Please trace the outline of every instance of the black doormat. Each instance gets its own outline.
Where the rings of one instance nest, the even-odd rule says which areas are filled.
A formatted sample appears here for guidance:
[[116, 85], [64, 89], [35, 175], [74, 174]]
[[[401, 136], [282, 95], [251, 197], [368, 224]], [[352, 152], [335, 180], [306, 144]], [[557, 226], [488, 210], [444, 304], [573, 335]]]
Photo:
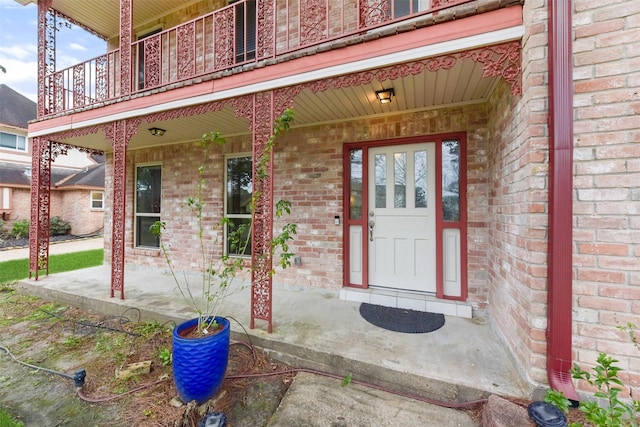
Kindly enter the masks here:
[[366, 303], [362, 303], [359, 310], [362, 317], [370, 323], [387, 330], [406, 333], [425, 333], [434, 331], [442, 327], [445, 322], [445, 318], [443, 314], [418, 311], [414, 310], [380, 306]]

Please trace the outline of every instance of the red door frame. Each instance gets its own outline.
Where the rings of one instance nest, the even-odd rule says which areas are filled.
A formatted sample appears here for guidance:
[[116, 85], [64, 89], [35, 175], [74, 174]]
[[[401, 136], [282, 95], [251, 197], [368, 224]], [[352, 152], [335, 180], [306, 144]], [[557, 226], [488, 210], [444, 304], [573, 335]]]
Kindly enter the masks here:
[[[442, 209], [436, 208], [436, 298], [465, 301], [468, 295], [467, 284], [467, 212], [466, 189], [467, 185], [466, 170], [466, 133], [460, 132], [384, 140], [365, 141], [345, 144], [343, 154], [343, 197], [344, 215], [343, 228], [344, 250], [343, 283], [345, 287], [368, 289], [368, 236], [367, 232], [368, 210], [368, 150], [373, 147], [434, 142], [436, 147], [436, 169], [435, 173], [436, 181], [436, 200], [437, 206], [442, 206], [442, 164], [441, 160], [442, 150], [442, 142], [455, 139], [460, 145], [460, 217], [458, 222], [445, 222], [443, 218]], [[443, 239], [442, 234], [444, 228], [456, 228], [460, 230], [461, 258], [461, 296], [450, 296], [444, 295], [443, 276]], [[357, 149], [362, 150], [362, 214], [360, 219], [351, 219], [350, 214], [350, 191], [351, 171], [350, 152]], [[351, 243], [349, 229], [353, 225], [358, 225], [362, 227], [362, 285], [349, 283], [350, 260], [349, 256]]]

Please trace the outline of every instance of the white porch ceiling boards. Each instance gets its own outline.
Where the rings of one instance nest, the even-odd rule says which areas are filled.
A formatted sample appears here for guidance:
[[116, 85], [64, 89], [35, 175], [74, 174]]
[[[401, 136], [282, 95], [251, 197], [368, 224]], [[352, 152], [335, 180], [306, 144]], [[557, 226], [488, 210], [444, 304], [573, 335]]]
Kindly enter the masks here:
[[[484, 102], [488, 99], [497, 84], [499, 77], [483, 77], [483, 65], [469, 59], [460, 59], [452, 69], [433, 72], [427, 71], [383, 83], [376, 81], [358, 86], [335, 89], [314, 93], [308, 89], [301, 91], [294, 99], [295, 128], [357, 119], [369, 116], [380, 116], [404, 112]], [[142, 121], [128, 146], [133, 149], [198, 140], [202, 134], [212, 131], [217, 131], [225, 135], [249, 134], [249, 130], [247, 120], [236, 117], [234, 108], [226, 107], [219, 111], [176, 119], [152, 122]], [[93, 135], [89, 137], [80, 137], [65, 141], [69, 144], [87, 146], [100, 150], [111, 151], [111, 142], [102, 136]], [[393, 86], [395, 94], [391, 103], [382, 105], [376, 97], [375, 91]], [[151, 127], [159, 127], [167, 131], [164, 137], [152, 137], [147, 130]]]
[[[118, 37], [120, 30], [120, 0], [102, 0], [98, 1], [76, 0], [53, 0], [52, 8], [75, 21], [82, 23], [96, 33], [107, 39]], [[158, 19], [172, 11], [177, 10], [198, 2], [198, 0], [134, 0], [133, 5], [134, 9], [133, 18], [133, 24], [134, 28]], [[24, 5], [31, 3], [37, 4], [37, 0], [15, 0]]]

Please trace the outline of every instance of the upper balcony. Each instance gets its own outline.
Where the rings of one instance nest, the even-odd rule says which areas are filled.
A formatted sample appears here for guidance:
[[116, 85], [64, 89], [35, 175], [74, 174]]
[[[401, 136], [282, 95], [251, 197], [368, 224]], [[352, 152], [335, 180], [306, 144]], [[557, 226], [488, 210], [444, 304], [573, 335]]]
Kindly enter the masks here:
[[[104, 0], [98, 10], [93, 10], [90, 2], [75, 2], [53, 0], [51, 6], [57, 16], [62, 16], [105, 38], [112, 48], [109, 52], [68, 68], [55, 70], [55, 65], [47, 64], [45, 69], [54, 71], [46, 73], [40, 94], [39, 119], [46, 118], [104, 105], [146, 92], [168, 89], [185, 82], [219, 78], [234, 73], [320, 51], [377, 38], [460, 17], [461, 13], [474, 14], [496, 1], [480, 0], [240, 0], [203, 14], [204, 9], [212, 10], [211, 1], [188, 2], [167, 0], [160, 2], [133, 2], [132, 29], [137, 36], [125, 47], [121, 41], [120, 9], [118, 0]], [[49, 47], [48, 61], [55, 63], [55, 51]], [[163, 28], [166, 23], [179, 23], [171, 28]]]

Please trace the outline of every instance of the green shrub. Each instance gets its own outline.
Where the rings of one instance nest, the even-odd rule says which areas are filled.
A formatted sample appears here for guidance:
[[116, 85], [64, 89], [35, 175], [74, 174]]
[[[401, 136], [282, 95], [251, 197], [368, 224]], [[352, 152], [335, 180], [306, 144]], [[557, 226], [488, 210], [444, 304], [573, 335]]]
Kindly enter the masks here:
[[[604, 353], [600, 353], [595, 367], [590, 372], [582, 370], [575, 362], [570, 372], [573, 378], [585, 381], [597, 390], [592, 395], [597, 399], [580, 402], [579, 408], [584, 414], [586, 420], [596, 427], [640, 427], [640, 401], [633, 399], [627, 402], [619, 398], [619, 393], [626, 387], [619, 377], [620, 367], [616, 366], [619, 361]], [[544, 401], [553, 404], [567, 414], [570, 402], [560, 391], [548, 390]], [[625, 326], [618, 326], [617, 328], [627, 333], [634, 346], [640, 350], [640, 346], [636, 334], [636, 324], [629, 323]], [[581, 423], [571, 423], [569, 427], [582, 427]], [[599, 398], [603, 404], [598, 403]]]
[[58, 216], [55, 216], [50, 219], [50, 236], [66, 235], [70, 233], [71, 229], [71, 225], [67, 222], [63, 220]]
[[29, 221], [25, 219], [21, 220], [16, 220], [13, 224], [12, 229], [10, 234], [14, 237], [19, 239], [23, 238], [27, 238], [29, 234]]

